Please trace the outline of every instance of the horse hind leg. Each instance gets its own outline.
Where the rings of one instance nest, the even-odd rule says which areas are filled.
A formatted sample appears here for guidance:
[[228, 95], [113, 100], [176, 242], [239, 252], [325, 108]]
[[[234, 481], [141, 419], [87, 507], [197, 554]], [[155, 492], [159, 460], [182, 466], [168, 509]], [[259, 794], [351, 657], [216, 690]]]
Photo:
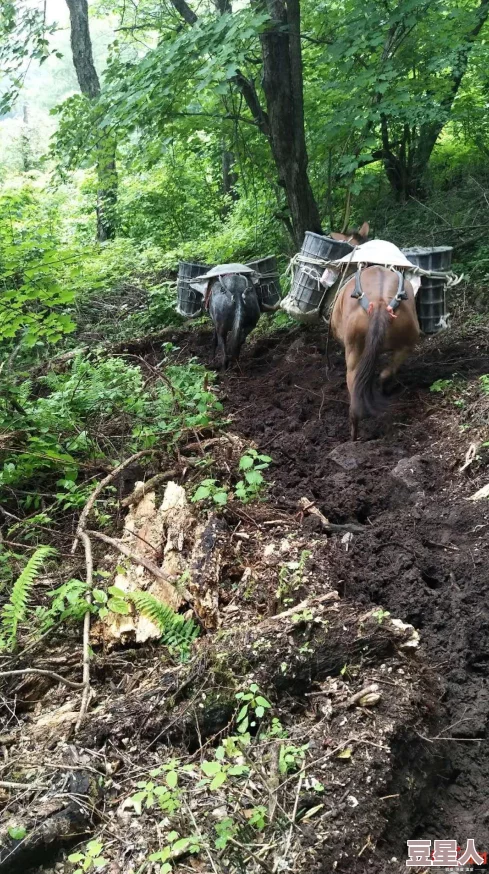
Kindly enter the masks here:
[[380, 375], [380, 381], [383, 389], [387, 386], [388, 382], [395, 377], [399, 369], [409, 354], [411, 347], [405, 346], [394, 351], [392, 354], [391, 360], [389, 365], [383, 369]]
[[348, 390], [350, 395], [350, 408], [349, 415], [351, 439], [354, 443], [358, 438], [359, 415], [352, 401], [353, 395], [353, 391], [357, 368], [361, 357], [361, 351], [355, 347], [349, 347], [346, 351], [347, 381]]

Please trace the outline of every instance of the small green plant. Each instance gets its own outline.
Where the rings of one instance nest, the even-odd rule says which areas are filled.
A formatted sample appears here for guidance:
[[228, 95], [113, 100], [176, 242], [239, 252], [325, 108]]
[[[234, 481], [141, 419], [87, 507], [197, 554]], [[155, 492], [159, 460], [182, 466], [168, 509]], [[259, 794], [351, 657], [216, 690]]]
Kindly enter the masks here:
[[195, 503], [202, 501], [212, 500], [217, 505], [222, 506], [226, 504], [228, 499], [228, 494], [227, 490], [224, 486], [220, 486], [215, 479], [205, 479], [200, 483], [190, 500]]
[[33, 587], [40, 570], [46, 559], [55, 554], [55, 550], [47, 546], [39, 546], [28, 561], [25, 567], [13, 585], [9, 600], [2, 609], [0, 620], [0, 649], [14, 650], [17, 644], [18, 625], [25, 620], [30, 596]]
[[253, 448], [249, 448], [242, 456], [239, 462], [239, 470], [243, 473], [243, 478], [236, 484], [235, 495], [242, 503], [247, 503], [258, 498], [265, 488], [265, 481], [261, 471], [267, 469], [272, 461], [270, 456], [260, 454]]
[[73, 578], [54, 590], [48, 591], [47, 594], [51, 601], [50, 607], [37, 607], [36, 616], [40, 624], [40, 630], [43, 634], [58, 623], [72, 620], [77, 621], [82, 620], [85, 614], [90, 608], [85, 598], [87, 587], [86, 582]]
[[137, 610], [145, 615], [161, 629], [161, 642], [171, 650], [175, 650], [183, 659], [187, 657], [193, 642], [199, 634], [199, 628], [192, 619], [187, 619], [173, 610], [153, 596], [146, 592], [134, 591], [127, 594], [127, 598], [134, 604]]
[[454, 379], [439, 379], [434, 382], [430, 387], [430, 391], [436, 393], [443, 393], [447, 392], [453, 388], [454, 384]]
[[17, 841], [23, 840], [27, 833], [26, 827], [21, 826], [12, 826], [8, 828], [8, 833], [10, 837], [14, 840], [19, 840]]
[[276, 596], [278, 600], [284, 603], [290, 602], [292, 593], [302, 586], [306, 563], [312, 552], [306, 550], [302, 550], [298, 561], [291, 561], [281, 567], [279, 571], [279, 575], [278, 586], [276, 592]]
[[257, 685], [253, 683], [247, 692], [238, 692], [236, 695], [237, 700], [241, 702], [241, 707], [236, 718], [237, 729], [240, 734], [247, 732], [249, 727], [256, 727], [256, 719], [262, 719], [267, 709], [271, 707], [270, 702], [259, 693], [259, 689]]
[[103, 849], [103, 844], [95, 840], [88, 842], [85, 853], [81, 852], [74, 853], [68, 856], [68, 861], [79, 866], [72, 874], [83, 874], [83, 872], [98, 870], [99, 871], [109, 864], [109, 860], [100, 855]]
[[280, 774], [284, 775], [290, 771], [295, 770], [302, 766], [305, 756], [305, 751], [309, 748], [309, 744], [307, 743], [298, 747], [294, 745], [281, 745], [279, 752], [279, 756], [278, 767]]
[[485, 394], [489, 394], [489, 374], [484, 374], [480, 376], [480, 378], [481, 388]]
[[[171, 815], [180, 809], [181, 800], [181, 792], [179, 786], [179, 773], [193, 772], [194, 768], [190, 765], [181, 766], [179, 759], [173, 759], [148, 773], [152, 779], [148, 781], [140, 781], [136, 784], [139, 790], [129, 800], [133, 806], [136, 813], [141, 816], [143, 807], [150, 810], [157, 805], [162, 810]], [[164, 776], [164, 784], [155, 782], [156, 778]]]
[[159, 874], [169, 874], [174, 869], [170, 861], [184, 854], [190, 853], [194, 854], [200, 851], [199, 839], [194, 836], [184, 837], [180, 837], [177, 831], [172, 831], [167, 836], [167, 844], [160, 850], [151, 854], [148, 858], [148, 861], [161, 863], [159, 870]]
[[383, 624], [384, 620], [386, 619], [390, 616], [390, 612], [381, 608], [377, 609], [379, 610], [374, 611], [372, 615], [376, 618], [379, 625]]
[[233, 776], [239, 777], [248, 774], [250, 769], [247, 765], [241, 764], [234, 764], [232, 761], [228, 763], [224, 761], [226, 754], [226, 750], [223, 745], [216, 750], [216, 760], [212, 761], [204, 760], [201, 765], [202, 772], [205, 776], [202, 781], [202, 785], [208, 784], [211, 791], [217, 791], [228, 779], [228, 777]]
[[226, 817], [215, 824], [215, 830], [218, 836], [215, 842], [216, 849], [225, 849], [230, 840], [234, 838], [237, 834], [239, 830], [239, 826], [234, 821], [231, 817]]

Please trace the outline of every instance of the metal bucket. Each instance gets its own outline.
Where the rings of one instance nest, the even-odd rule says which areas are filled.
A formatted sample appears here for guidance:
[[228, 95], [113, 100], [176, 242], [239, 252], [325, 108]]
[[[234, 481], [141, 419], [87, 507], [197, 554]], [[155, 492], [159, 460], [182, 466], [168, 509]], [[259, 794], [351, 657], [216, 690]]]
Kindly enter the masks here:
[[281, 300], [281, 290], [276, 256], [269, 256], [249, 263], [246, 265], [256, 272], [260, 277], [260, 282], [258, 288], [258, 292], [259, 302], [270, 306], [274, 306]]
[[179, 266], [177, 280], [177, 300], [176, 311], [181, 315], [187, 318], [191, 318], [200, 314], [202, 309], [203, 297], [200, 293], [190, 287], [190, 281], [201, 275], [206, 274], [209, 269], [208, 265], [192, 262], [180, 261]]
[[[426, 334], [435, 334], [447, 326], [448, 314], [446, 288], [447, 280], [442, 277], [436, 277], [422, 276], [420, 288], [416, 298], [416, 307], [421, 330]], [[443, 272], [450, 271], [453, 247], [439, 247], [413, 247], [401, 250], [410, 261], [425, 270]]]
[[[324, 262], [340, 259], [354, 250], [349, 243], [336, 240], [310, 232], [306, 232], [300, 255], [306, 260], [301, 262], [297, 265], [291, 290], [287, 298], [287, 305], [286, 310], [290, 315], [310, 314], [312, 318], [326, 295], [326, 289], [321, 285], [320, 280], [324, 271]], [[307, 263], [307, 259], [320, 262], [319, 264]]]

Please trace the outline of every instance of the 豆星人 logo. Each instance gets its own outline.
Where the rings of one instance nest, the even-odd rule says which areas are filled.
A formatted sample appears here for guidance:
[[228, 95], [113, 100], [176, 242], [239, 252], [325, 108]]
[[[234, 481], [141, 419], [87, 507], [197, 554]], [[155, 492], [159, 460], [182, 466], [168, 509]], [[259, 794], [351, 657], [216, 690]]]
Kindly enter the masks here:
[[459, 872], [466, 870], [471, 871], [483, 865], [487, 868], [488, 856], [486, 852], [480, 852], [475, 848], [475, 839], [467, 839], [465, 848], [461, 847], [456, 840], [407, 840], [408, 854], [406, 867], [421, 867], [446, 868], [453, 869]]

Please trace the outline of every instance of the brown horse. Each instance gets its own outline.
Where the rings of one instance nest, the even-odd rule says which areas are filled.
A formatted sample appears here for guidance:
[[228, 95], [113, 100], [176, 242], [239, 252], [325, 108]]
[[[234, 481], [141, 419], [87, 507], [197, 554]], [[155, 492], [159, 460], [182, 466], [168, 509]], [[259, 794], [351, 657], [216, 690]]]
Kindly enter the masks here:
[[417, 342], [420, 333], [413, 290], [410, 281], [404, 280], [401, 274], [380, 266], [371, 266], [362, 269], [344, 285], [334, 303], [331, 318], [331, 328], [336, 338], [344, 345], [347, 370], [347, 383], [350, 396], [350, 411], [351, 439], [356, 440], [358, 436], [358, 422], [364, 417], [378, 413], [383, 407], [382, 397], [374, 390], [376, 364], [382, 351], [390, 351], [392, 355], [391, 363], [380, 374], [381, 385], [385, 386], [388, 379], [395, 375], [400, 366]]
[[329, 234], [330, 238], [339, 241], [345, 241], [350, 243], [353, 245], [360, 245], [368, 241], [369, 224], [365, 221], [358, 230], [349, 229], [344, 233], [333, 232]]

